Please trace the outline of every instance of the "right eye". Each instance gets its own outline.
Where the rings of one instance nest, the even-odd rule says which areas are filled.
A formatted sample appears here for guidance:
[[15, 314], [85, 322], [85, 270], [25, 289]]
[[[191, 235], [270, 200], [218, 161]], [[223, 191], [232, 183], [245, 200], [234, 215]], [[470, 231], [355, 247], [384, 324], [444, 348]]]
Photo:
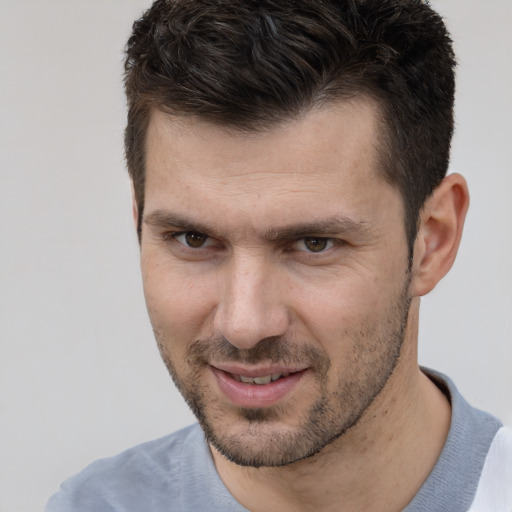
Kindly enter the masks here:
[[185, 232], [179, 232], [172, 235], [172, 236], [176, 241], [185, 246], [193, 249], [197, 249], [207, 247], [214, 244], [213, 240], [209, 236], [199, 232], [191, 231]]

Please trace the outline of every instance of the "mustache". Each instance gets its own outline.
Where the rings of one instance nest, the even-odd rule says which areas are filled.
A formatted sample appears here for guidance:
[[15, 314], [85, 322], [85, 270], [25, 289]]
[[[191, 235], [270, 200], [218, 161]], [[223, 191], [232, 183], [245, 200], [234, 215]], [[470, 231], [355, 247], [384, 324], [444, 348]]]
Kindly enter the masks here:
[[306, 363], [310, 367], [319, 368], [325, 371], [330, 367], [330, 360], [324, 351], [318, 348], [309, 346], [292, 341], [283, 336], [269, 337], [261, 340], [253, 347], [246, 349], [241, 349], [233, 345], [224, 337], [215, 335], [210, 337], [198, 339], [191, 344], [187, 352], [187, 362], [192, 365], [203, 364], [208, 364], [213, 361], [232, 362], [248, 364], [255, 364], [265, 362], [278, 363], [289, 365]]

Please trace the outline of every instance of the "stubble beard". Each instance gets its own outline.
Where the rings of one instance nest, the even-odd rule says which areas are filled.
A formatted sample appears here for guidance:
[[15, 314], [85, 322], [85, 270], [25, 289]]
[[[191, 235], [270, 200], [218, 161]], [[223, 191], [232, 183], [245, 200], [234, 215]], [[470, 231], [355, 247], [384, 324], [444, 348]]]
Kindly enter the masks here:
[[[351, 344], [353, 353], [347, 355], [345, 365], [334, 391], [328, 390], [331, 361], [324, 351], [314, 347], [305, 346], [284, 337], [266, 338], [250, 349], [238, 349], [221, 336], [195, 340], [188, 348], [186, 364], [191, 370], [184, 376], [180, 376], [166, 348], [173, 345], [163, 333], [155, 329], [155, 336], [163, 359], [175, 384], [196, 417], [209, 443], [222, 455], [239, 466], [258, 467], [275, 467], [284, 466], [313, 456], [342, 436], [357, 424], [389, 380], [399, 361], [406, 331], [410, 302], [408, 295], [409, 279], [407, 279], [399, 299], [390, 309], [384, 321], [369, 327], [363, 327]], [[269, 362], [273, 363], [307, 365], [316, 382], [315, 399], [294, 426], [296, 415], [287, 414], [285, 405], [256, 409], [232, 408], [226, 412], [226, 405], [208, 395], [210, 391], [201, 379], [212, 360], [245, 363]], [[225, 428], [226, 416], [240, 428], [232, 430], [229, 425]]]

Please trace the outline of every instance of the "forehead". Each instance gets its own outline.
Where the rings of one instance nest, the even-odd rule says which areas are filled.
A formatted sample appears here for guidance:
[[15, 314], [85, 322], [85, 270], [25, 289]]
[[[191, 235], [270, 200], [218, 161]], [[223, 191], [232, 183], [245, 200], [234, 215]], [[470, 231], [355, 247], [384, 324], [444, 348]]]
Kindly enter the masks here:
[[308, 113], [299, 119], [286, 121], [265, 131], [247, 132], [232, 130], [194, 118], [175, 118], [158, 111], [153, 111], [147, 135], [145, 209], [173, 209], [202, 216], [225, 213], [240, 219], [250, 219], [252, 224], [278, 222], [284, 223], [298, 220], [297, 217], [307, 217], [314, 220], [314, 216], [343, 214], [358, 211], [362, 215], [376, 206], [375, 200], [382, 192], [395, 193], [379, 171], [378, 146], [381, 132], [378, 111], [373, 101], [359, 98], [334, 104]]

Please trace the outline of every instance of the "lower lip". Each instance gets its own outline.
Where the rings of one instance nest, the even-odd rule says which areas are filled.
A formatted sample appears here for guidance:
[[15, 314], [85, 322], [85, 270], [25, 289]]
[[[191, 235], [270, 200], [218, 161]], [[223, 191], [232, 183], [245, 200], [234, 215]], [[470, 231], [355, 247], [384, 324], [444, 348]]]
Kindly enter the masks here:
[[269, 407], [277, 404], [293, 391], [308, 370], [306, 370], [294, 373], [270, 383], [261, 385], [255, 384], [249, 384], [237, 381], [232, 376], [225, 372], [214, 367], [210, 367], [220, 389], [233, 405], [244, 408], [260, 408]]

